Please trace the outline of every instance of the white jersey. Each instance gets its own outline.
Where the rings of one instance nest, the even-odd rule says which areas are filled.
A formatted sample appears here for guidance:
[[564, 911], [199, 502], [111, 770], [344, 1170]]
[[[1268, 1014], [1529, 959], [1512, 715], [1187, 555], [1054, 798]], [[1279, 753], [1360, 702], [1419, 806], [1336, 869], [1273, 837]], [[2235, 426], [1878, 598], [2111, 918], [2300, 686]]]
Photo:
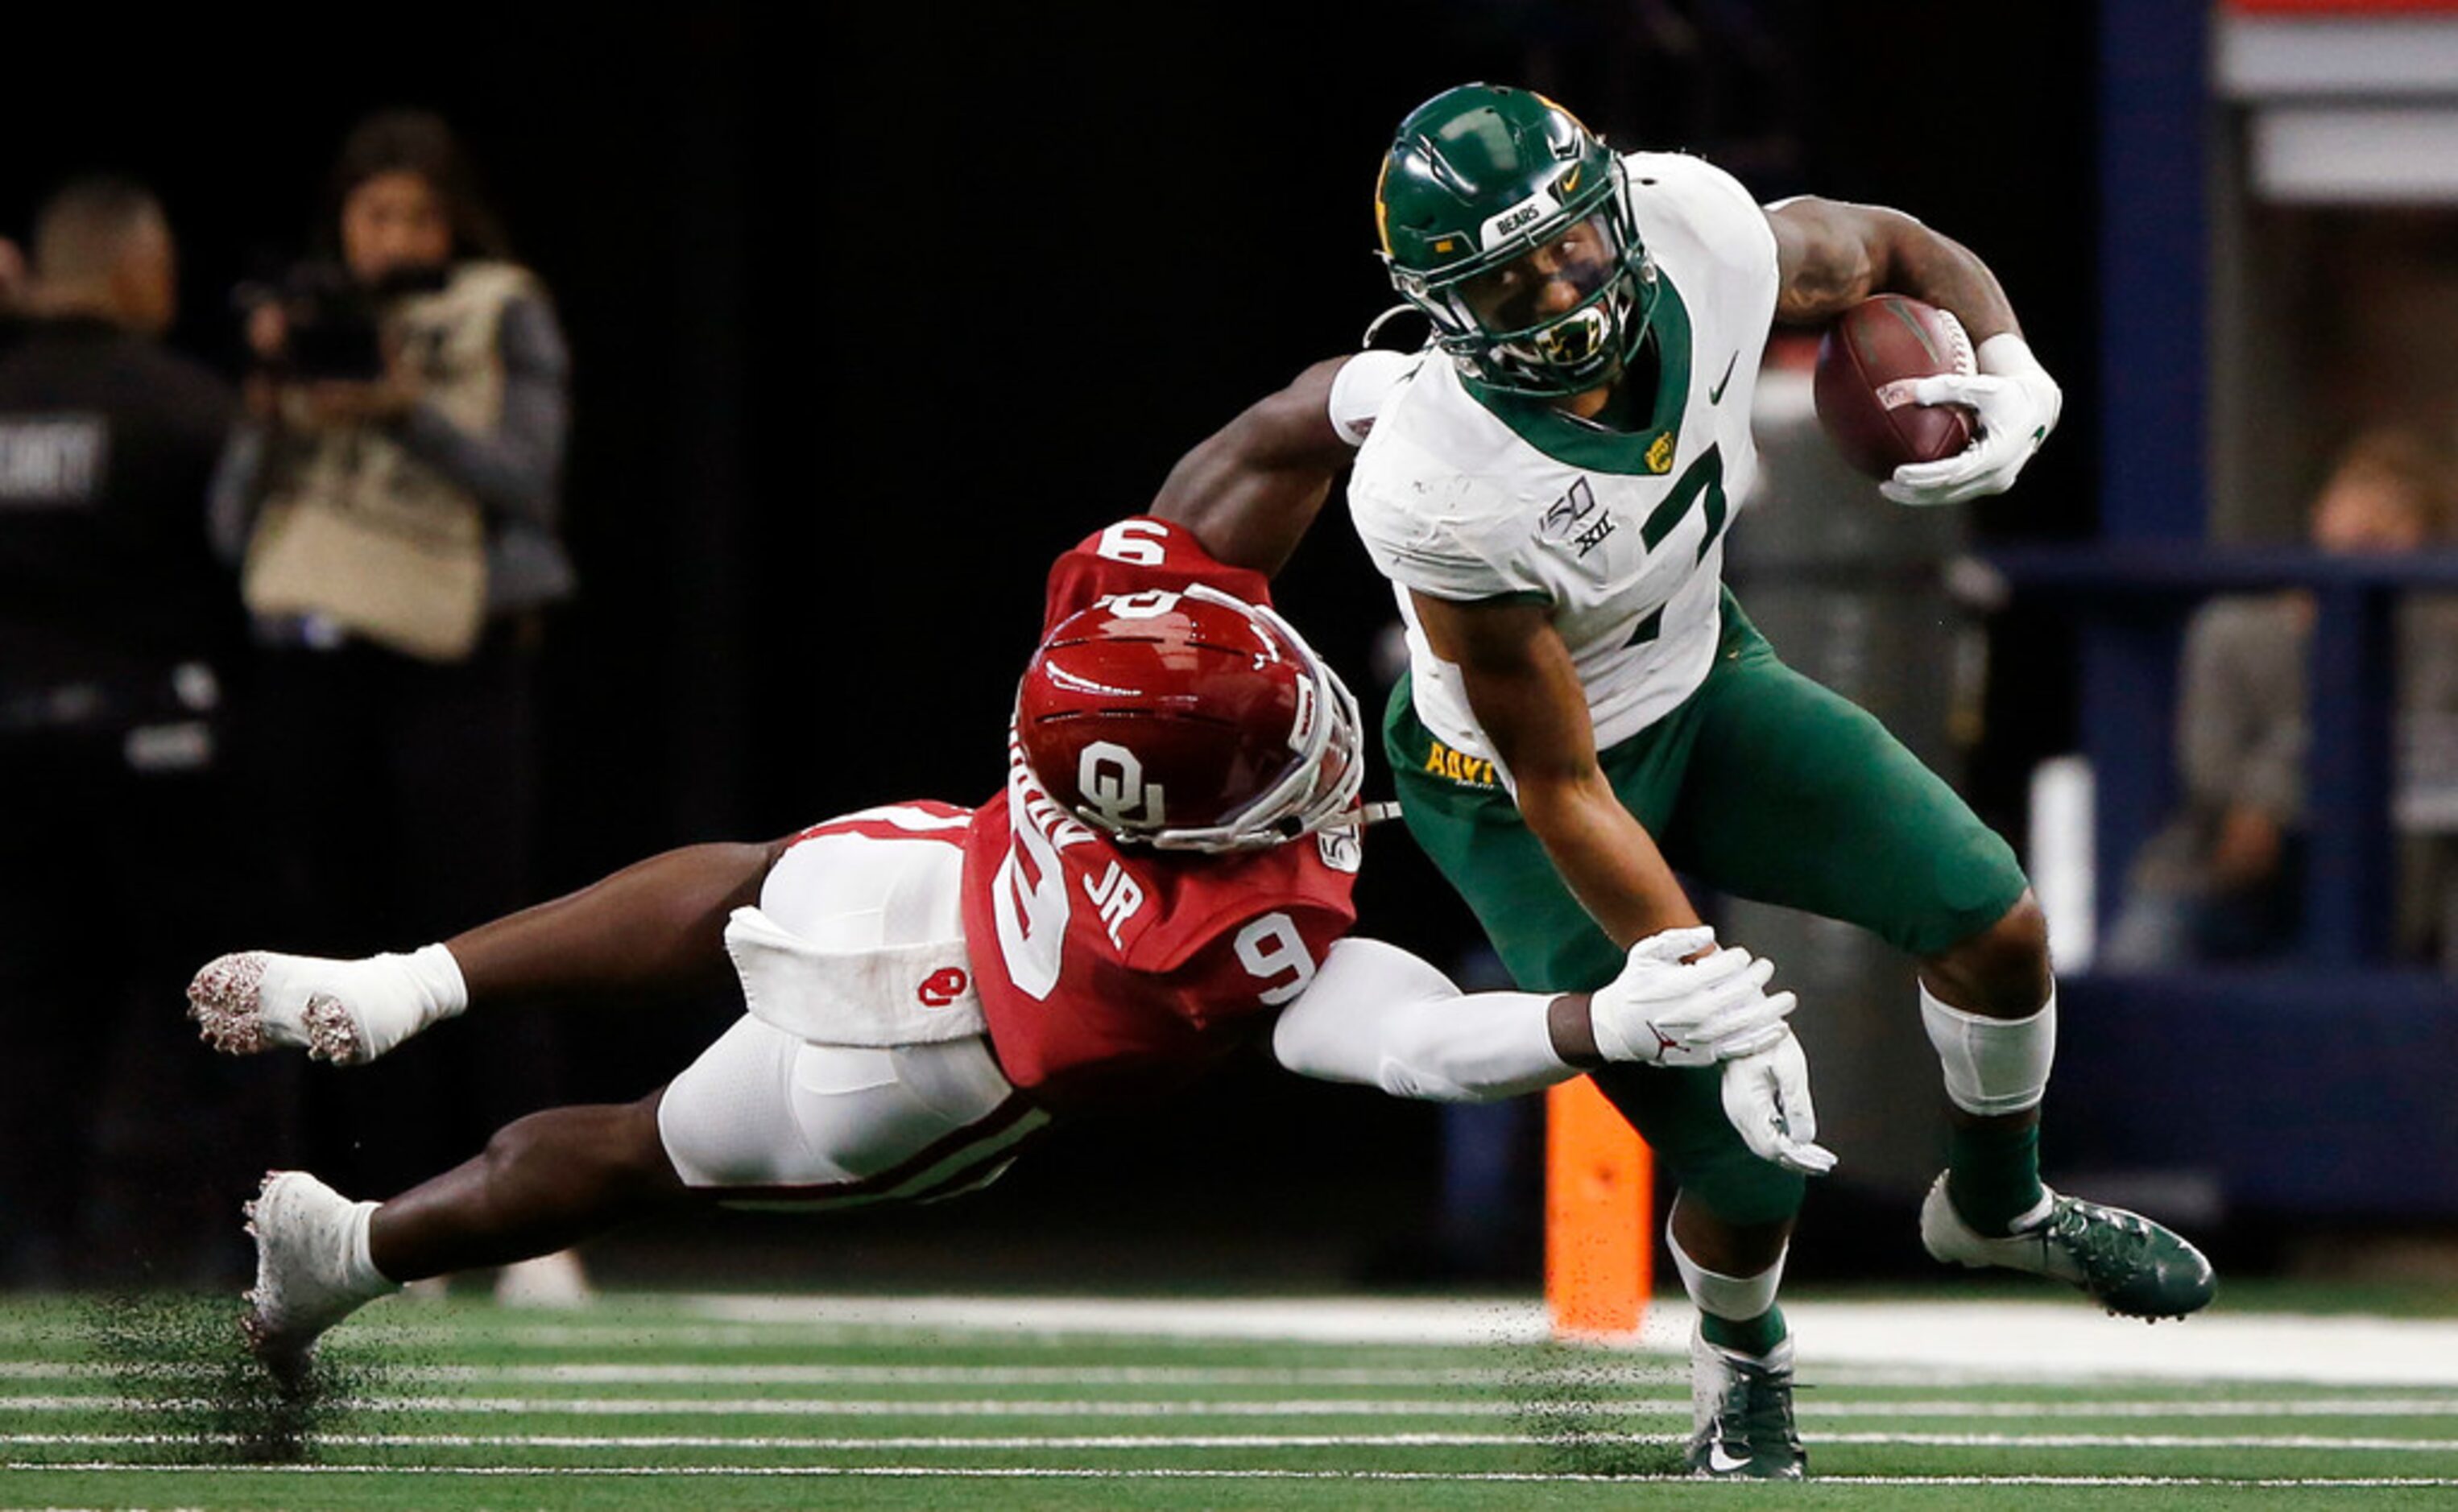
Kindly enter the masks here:
[[[1521, 597], [1548, 604], [1585, 689], [1600, 750], [1630, 737], [1674, 709], [1705, 680], [1718, 643], [1723, 536], [1756, 475], [1750, 408], [1779, 286], [1775, 239], [1763, 211], [1733, 177], [1703, 160], [1675, 153], [1625, 155], [1635, 218], [1660, 278], [1653, 322], [1663, 376], [1650, 425], [1631, 433], [1591, 425], [1533, 400], [1473, 390], [1437, 350], [1398, 373], [1375, 409], [1348, 487], [1353, 523], [1377, 567], [1393, 581], [1407, 630], [1416, 712], [1434, 736], [1469, 757], [1494, 756], [1469, 706], [1456, 669], [1433, 656], [1413, 611], [1410, 590], [1454, 602]], [[1340, 396], [1355, 408], [1365, 378]]]

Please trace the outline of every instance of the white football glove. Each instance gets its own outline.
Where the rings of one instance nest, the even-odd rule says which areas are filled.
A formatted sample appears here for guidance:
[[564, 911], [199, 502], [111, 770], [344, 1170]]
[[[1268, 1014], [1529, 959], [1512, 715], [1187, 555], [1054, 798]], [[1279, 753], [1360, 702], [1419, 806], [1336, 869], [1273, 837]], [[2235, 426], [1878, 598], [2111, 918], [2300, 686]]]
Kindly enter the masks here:
[[[1789, 1033], [1781, 1021], [1798, 1004], [1792, 992], [1765, 993], [1774, 964], [1735, 947], [1715, 948], [1712, 930], [1698, 926], [1662, 931], [1632, 945], [1620, 976], [1590, 996], [1592, 1025], [1599, 1050], [1610, 1061], [1697, 1067], [1766, 1049]], [[1711, 951], [1689, 964], [1682, 958], [1702, 950]]]
[[1822, 1175], [1832, 1170], [1838, 1157], [1814, 1142], [1817, 1129], [1804, 1053], [1788, 1027], [1781, 1027], [1781, 1040], [1769, 1048], [1724, 1062], [1720, 1093], [1726, 1114], [1754, 1153], [1785, 1169], [1806, 1175]]
[[434, 943], [410, 954], [384, 954], [354, 961], [255, 951], [221, 956], [198, 971], [188, 990], [189, 1015], [208, 1045], [228, 1054], [252, 1054], [285, 1046], [304, 1047], [310, 1057], [343, 1065], [364, 1065], [433, 1025], [467, 1009], [468, 990], [457, 963], [446, 947]]
[[1920, 404], [1965, 404], [1978, 411], [1979, 433], [1961, 453], [1936, 462], [1906, 464], [1880, 487], [1885, 497], [1904, 506], [1948, 505], [2007, 490], [2058, 422], [2062, 404], [2061, 390], [2019, 336], [2010, 332], [1993, 336], [1978, 347], [1976, 375], [1947, 374], [1917, 381], [1911, 394]]

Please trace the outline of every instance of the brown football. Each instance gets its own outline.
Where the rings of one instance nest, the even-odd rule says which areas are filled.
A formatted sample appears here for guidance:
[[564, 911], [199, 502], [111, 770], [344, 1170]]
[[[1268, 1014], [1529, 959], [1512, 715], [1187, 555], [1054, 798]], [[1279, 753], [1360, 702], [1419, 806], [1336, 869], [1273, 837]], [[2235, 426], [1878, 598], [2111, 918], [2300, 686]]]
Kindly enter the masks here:
[[1822, 340], [1816, 361], [1814, 390], [1816, 413], [1834, 446], [1855, 468], [1883, 481], [1903, 464], [1941, 460], [1964, 449], [1974, 435], [1974, 412], [1961, 404], [1924, 406], [1913, 402], [1910, 391], [1919, 378], [1975, 371], [1971, 346], [1958, 321], [1921, 301], [1891, 293], [1865, 300], [1835, 318]]

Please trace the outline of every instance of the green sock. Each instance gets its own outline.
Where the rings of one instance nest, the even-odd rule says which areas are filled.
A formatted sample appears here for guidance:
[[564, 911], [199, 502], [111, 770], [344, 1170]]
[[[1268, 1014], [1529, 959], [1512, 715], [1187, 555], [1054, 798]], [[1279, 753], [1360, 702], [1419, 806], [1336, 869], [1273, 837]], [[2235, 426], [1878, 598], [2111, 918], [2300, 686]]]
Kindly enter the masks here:
[[1964, 1221], [1985, 1236], [2008, 1233], [2014, 1220], [2036, 1207], [2044, 1194], [2038, 1172], [2039, 1126], [2033, 1122], [2015, 1127], [1956, 1127], [1950, 1130], [1948, 1189], [1955, 1210]]
[[1774, 1306], [1755, 1318], [1739, 1322], [1712, 1314], [1701, 1313], [1701, 1334], [1709, 1343], [1755, 1357], [1764, 1357], [1788, 1336], [1788, 1328], [1780, 1306]]

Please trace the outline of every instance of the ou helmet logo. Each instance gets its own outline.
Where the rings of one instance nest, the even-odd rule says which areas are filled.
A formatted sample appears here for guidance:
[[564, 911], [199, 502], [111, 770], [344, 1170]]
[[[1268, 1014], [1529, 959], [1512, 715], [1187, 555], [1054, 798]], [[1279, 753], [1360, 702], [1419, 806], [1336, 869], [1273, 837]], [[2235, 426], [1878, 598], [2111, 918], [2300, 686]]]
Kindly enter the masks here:
[[1130, 749], [1111, 741], [1094, 741], [1084, 747], [1079, 758], [1077, 784], [1082, 802], [1116, 827], [1158, 825], [1164, 822], [1164, 796], [1161, 784], [1144, 782], [1140, 760]]

